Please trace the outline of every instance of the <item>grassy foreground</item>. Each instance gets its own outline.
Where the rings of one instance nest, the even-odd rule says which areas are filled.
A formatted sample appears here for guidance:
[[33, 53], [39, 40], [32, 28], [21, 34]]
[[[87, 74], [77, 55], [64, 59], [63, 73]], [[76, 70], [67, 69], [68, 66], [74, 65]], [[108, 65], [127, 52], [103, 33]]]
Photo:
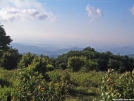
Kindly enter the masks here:
[[[91, 101], [96, 99], [98, 101], [102, 98], [100, 98], [101, 93], [100, 86], [101, 86], [102, 78], [103, 77], [106, 75], [106, 72], [101, 72], [91, 71], [86, 73], [80, 72], [69, 72], [68, 70], [70, 77], [70, 87], [69, 92], [66, 98], [66, 101]], [[4, 85], [4, 88], [0, 87], [0, 97], [3, 92], [9, 91], [11, 90], [13, 85], [17, 85], [15, 84], [16, 78], [17, 70], [8, 70], [0, 69], [0, 79], [1, 79], [6, 82], [7, 82], [7, 85]], [[54, 81], [58, 81], [59, 78], [62, 74], [61, 75], [62, 71], [63, 70], [53, 70], [55, 71], [47, 72], [48, 76], [49, 74], [50, 79]], [[114, 78], [118, 78], [119, 76], [119, 74], [115, 73], [114, 76]]]

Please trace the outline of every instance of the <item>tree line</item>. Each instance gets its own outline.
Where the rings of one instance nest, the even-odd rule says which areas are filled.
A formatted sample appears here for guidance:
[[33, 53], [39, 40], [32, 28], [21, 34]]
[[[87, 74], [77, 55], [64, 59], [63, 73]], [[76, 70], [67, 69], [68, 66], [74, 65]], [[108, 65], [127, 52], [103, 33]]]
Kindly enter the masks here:
[[52, 70], [56, 68], [66, 69], [67, 68], [73, 71], [89, 71], [93, 70], [100, 71], [106, 71], [110, 68], [111, 68], [119, 72], [120, 73], [127, 71], [132, 71], [134, 68], [134, 59], [125, 55], [126, 56], [118, 55], [120, 54], [116, 55], [112, 54], [110, 51], [104, 52], [98, 52], [94, 50], [96, 49], [89, 47], [87, 47], [82, 50], [69, 51], [68, 53], [64, 54], [61, 55], [56, 58], [49, 57], [45, 55], [41, 55], [39, 56], [35, 54], [29, 53], [23, 54], [23, 55], [19, 53], [17, 49], [14, 49], [10, 46], [9, 45], [12, 41], [13, 40], [9, 37], [11, 36], [7, 36], [5, 31], [2, 25], [0, 25], [0, 67], [10, 70], [18, 68], [28, 67], [28, 65], [30, 65], [35, 58], [42, 58], [46, 60], [48, 70]]

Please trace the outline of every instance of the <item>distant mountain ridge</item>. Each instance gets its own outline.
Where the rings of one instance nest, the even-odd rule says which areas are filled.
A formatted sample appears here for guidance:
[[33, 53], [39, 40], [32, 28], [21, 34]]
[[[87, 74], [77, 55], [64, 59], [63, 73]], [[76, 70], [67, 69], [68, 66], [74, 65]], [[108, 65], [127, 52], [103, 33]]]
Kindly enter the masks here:
[[[62, 49], [56, 48], [56, 46], [47, 46], [41, 47], [30, 45], [26, 45], [18, 43], [11, 43], [10, 47], [11, 46], [14, 48], [18, 49], [19, 53], [23, 53], [21, 54], [29, 52], [31, 53], [38, 54], [38, 55], [42, 54], [54, 57], [58, 57], [58, 56], [68, 52], [71, 50], [83, 50], [83, 48], [79, 48], [77, 47]], [[132, 47], [118, 47], [114, 48], [104, 48], [96, 49], [98, 48], [94, 49], [99, 52], [104, 52], [109, 51], [113, 53], [114, 54], [126, 55], [130, 55], [130, 56], [134, 57], [132, 54], [134, 54], [134, 48]]]
[[53, 57], [57, 57], [62, 54], [66, 53], [71, 50], [81, 50], [84, 48], [78, 48], [76, 47], [64, 49], [59, 49], [55, 50], [54, 47], [39, 47], [30, 45], [26, 45], [18, 43], [13, 43], [9, 46], [13, 46], [11, 47], [18, 49], [19, 53], [23, 54], [24, 53], [30, 52], [31, 53], [38, 54], [38, 55], [42, 54]]

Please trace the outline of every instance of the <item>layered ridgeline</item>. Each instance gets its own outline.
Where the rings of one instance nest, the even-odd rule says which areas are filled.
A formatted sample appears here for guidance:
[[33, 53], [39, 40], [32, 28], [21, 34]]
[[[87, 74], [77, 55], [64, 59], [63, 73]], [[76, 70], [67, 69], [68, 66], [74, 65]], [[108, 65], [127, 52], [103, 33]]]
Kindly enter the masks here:
[[[65, 48], [61, 46], [60, 48], [58, 45], [48, 44], [38, 44], [34, 45], [36, 44], [20, 43], [11, 43], [10, 45], [14, 48], [15, 48], [20, 52], [18, 53], [24, 54], [28, 52], [35, 54], [41, 55], [40, 54], [48, 55], [48, 56], [57, 58], [58, 56], [66, 53], [70, 51], [71, 50], [82, 50], [85, 48], [73, 47], [67, 47]], [[118, 54], [123, 55], [127, 55], [129, 56], [130, 54], [134, 54], [134, 49], [133, 47], [129, 47], [128, 46], [124, 47], [120, 47], [106, 48], [107, 47], [103, 48], [105, 47], [101, 48], [97, 47], [94, 49], [99, 52], [104, 52], [109, 51], [116, 55]]]

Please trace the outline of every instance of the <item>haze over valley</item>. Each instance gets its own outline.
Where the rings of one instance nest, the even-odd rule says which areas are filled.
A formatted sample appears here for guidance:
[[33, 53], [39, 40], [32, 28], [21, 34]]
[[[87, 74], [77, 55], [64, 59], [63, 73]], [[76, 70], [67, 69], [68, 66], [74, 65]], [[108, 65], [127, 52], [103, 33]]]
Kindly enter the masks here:
[[[50, 44], [52, 45], [48, 44], [44, 44], [36, 46], [33, 44], [34, 45], [29, 45], [17, 43], [11, 43], [11, 46], [14, 48], [18, 49], [18, 51], [22, 54], [29, 52], [40, 55], [41, 54], [42, 54], [54, 57], [58, 57], [58, 56], [68, 52], [71, 50], [82, 50], [87, 47], [61, 47], [54, 45]], [[113, 53], [114, 54], [127, 55], [134, 54], [134, 48], [129, 46], [126, 46], [122, 47], [114, 47], [110, 48], [106, 47], [91, 47], [93, 48], [97, 51], [100, 52], [104, 52], [109, 51]]]

